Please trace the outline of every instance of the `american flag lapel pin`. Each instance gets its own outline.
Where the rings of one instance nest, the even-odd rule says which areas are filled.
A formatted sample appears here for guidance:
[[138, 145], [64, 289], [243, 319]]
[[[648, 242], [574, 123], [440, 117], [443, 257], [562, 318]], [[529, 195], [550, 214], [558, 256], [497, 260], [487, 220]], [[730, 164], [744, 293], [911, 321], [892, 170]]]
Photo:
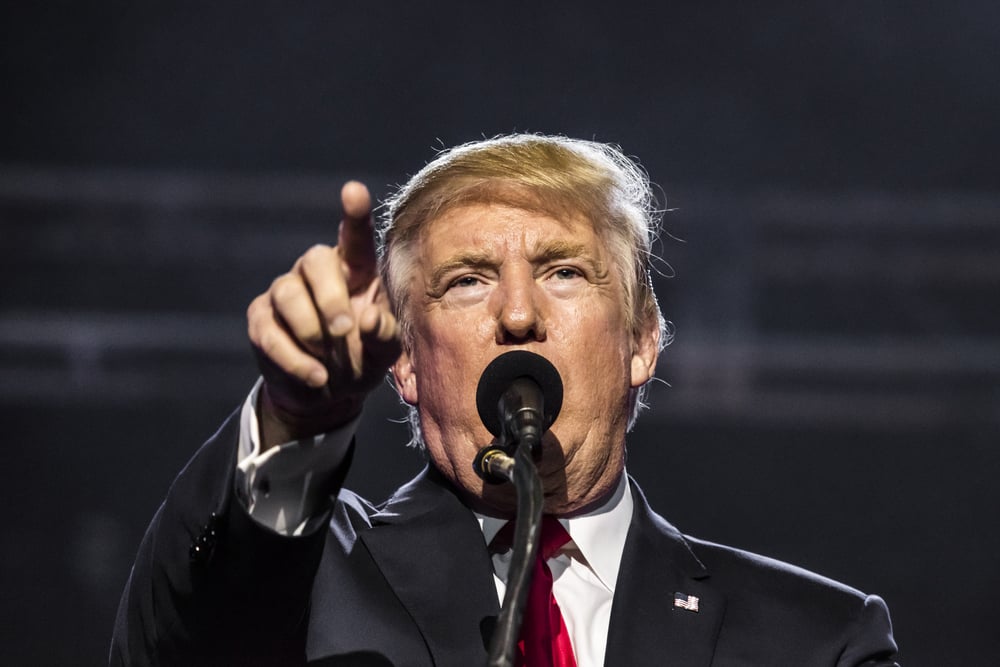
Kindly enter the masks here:
[[686, 594], [685, 593], [675, 592], [674, 597], [674, 607], [698, 613], [699, 609], [699, 598], [695, 596]]

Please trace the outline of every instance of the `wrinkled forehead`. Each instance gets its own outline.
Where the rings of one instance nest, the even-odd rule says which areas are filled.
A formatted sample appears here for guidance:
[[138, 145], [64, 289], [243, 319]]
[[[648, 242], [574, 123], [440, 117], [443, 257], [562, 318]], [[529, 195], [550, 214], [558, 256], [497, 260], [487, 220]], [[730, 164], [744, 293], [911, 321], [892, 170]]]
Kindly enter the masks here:
[[561, 212], [511, 206], [505, 203], [472, 203], [448, 208], [424, 224], [416, 241], [416, 251], [424, 260], [433, 254], [458, 252], [485, 255], [486, 249], [522, 252], [530, 256], [549, 254], [544, 249], [563, 248], [562, 254], [569, 257], [568, 247], [578, 248], [577, 253], [600, 258], [607, 257], [608, 246], [597, 233], [591, 221], [579, 214], [562, 214]]
[[559, 260], [586, 261], [603, 274], [609, 266], [615, 265], [609, 245], [595, 229], [591, 220], [577, 213], [565, 213], [537, 207], [527, 208], [495, 203], [473, 203], [450, 207], [425, 223], [410, 249], [414, 268], [423, 273], [434, 273], [459, 266], [496, 267], [517, 256], [529, 262], [546, 264]]
[[471, 187], [455, 193], [449, 199], [438, 202], [425, 213], [415, 236], [421, 236], [434, 226], [437, 221], [445, 220], [452, 225], [462, 216], [455, 214], [465, 210], [472, 212], [462, 223], [473, 226], [482, 221], [483, 211], [493, 208], [497, 211], [512, 210], [545, 216], [563, 224], [568, 228], [586, 227], [602, 238], [607, 230], [596, 222], [606, 217], [596, 209], [595, 203], [570, 192], [541, 192], [520, 184], [496, 181], [477, 187]]

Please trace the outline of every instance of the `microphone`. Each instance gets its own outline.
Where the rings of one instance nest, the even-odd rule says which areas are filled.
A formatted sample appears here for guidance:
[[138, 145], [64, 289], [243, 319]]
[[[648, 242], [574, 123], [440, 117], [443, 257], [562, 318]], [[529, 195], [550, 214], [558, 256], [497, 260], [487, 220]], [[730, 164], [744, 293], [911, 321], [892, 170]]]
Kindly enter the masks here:
[[513, 448], [522, 443], [529, 445], [533, 454], [537, 453], [541, 438], [558, 416], [562, 404], [563, 388], [559, 373], [549, 361], [540, 355], [524, 350], [515, 350], [498, 356], [484, 370], [477, 388], [477, 407], [480, 418], [492, 434], [500, 438], [500, 447], [485, 447], [476, 458], [474, 466], [480, 475], [487, 475], [497, 481], [487, 461], [498, 453], [513, 454]]

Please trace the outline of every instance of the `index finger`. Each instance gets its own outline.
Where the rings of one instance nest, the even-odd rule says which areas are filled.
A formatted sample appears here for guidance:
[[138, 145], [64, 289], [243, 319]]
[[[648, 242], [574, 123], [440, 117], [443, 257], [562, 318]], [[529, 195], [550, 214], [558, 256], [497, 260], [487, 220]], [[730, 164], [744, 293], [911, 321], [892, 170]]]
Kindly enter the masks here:
[[341, 196], [344, 216], [340, 224], [338, 236], [338, 247], [341, 258], [348, 267], [349, 277], [349, 285], [352, 291], [370, 281], [376, 275], [376, 249], [371, 214], [371, 199], [367, 186], [357, 181], [349, 181], [342, 187]]

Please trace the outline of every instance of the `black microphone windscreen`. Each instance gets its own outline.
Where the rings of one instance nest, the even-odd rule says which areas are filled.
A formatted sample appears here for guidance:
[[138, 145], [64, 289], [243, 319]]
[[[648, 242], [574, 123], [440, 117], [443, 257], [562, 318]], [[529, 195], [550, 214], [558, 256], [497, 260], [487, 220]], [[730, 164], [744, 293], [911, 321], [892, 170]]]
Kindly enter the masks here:
[[558, 372], [551, 362], [540, 355], [524, 350], [515, 350], [503, 354], [494, 359], [483, 372], [477, 390], [477, 407], [480, 418], [494, 436], [499, 436], [502, 431], [502, 424], [499, 416], [498, 405], [501, 397], [516, 379], [525, 377], [530, 378], [538, 384], [544, 397], [544, 422], [546, 430], [554, 422], [560, 411], [563, 397], [563, 385]]

